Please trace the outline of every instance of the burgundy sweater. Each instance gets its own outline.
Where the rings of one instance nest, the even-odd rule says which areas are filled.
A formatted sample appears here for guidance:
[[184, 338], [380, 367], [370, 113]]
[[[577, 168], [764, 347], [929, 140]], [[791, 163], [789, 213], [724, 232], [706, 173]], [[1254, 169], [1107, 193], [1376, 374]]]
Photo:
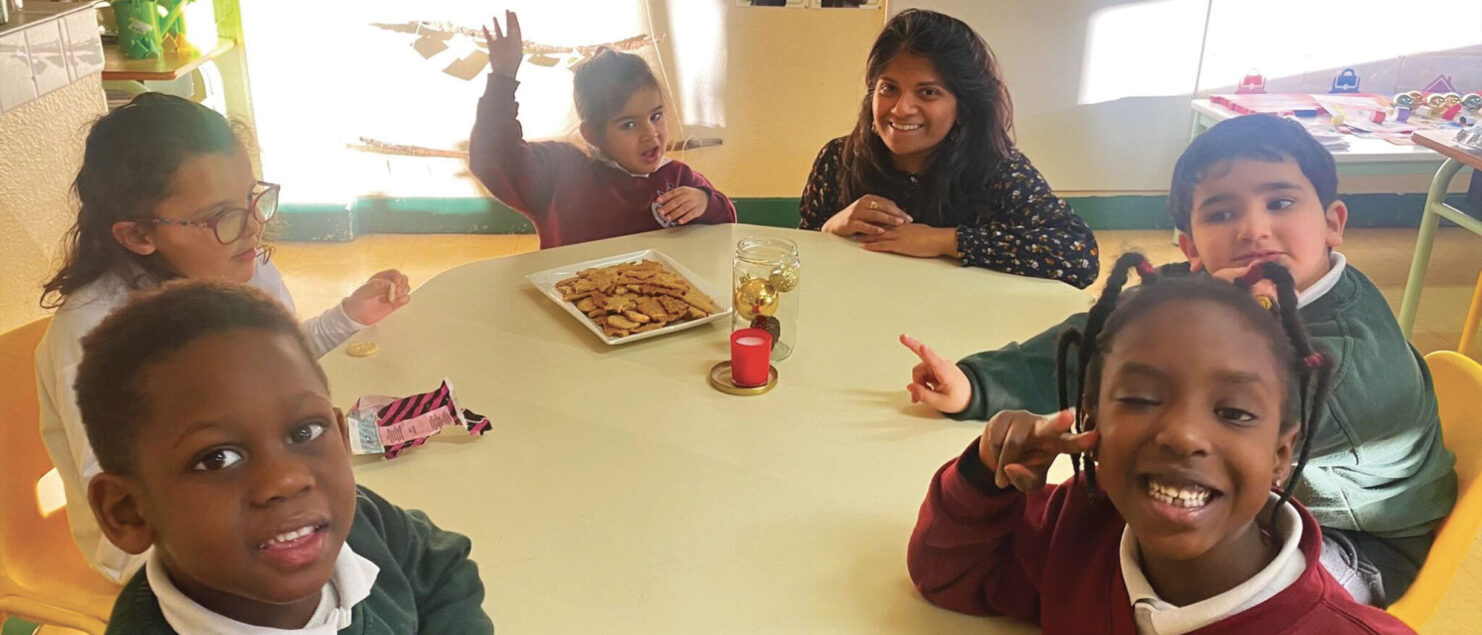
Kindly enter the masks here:
[[542, 249], [663, 228], [652, 213], [651, 205], [660, 193], [686, 185], [709, 192], [706, 212], [691, 223], [725, 223], [737, 221], [735, 209], [730, 200], [688, 165], [672, 160], [647, 176], [636, 176], [597, 160], [569, 142], [526, 142], [517, 116], [519, 108], [514, 95], [518, 81], [492, 72], [480, 103], [470, 142], [470, 170], [497, 199], [526, 216], [536, 227]]
[[[1027, 495], [1014, 490], [998, 491], [978, 456], [976, 440], [961, 457], [946, 464], [934, 477], [908, 547], [908, 569], [923, 597], [938, 606], [974, 615], [1005, 615], [1040, 626], [1045, 633], [1096, 633], [1136, 635], [1137, 629], [1129, 596], [1121, 574], [1119, 545], [1125, 522], [1104, 494], [1091, 499], [1080, 477]], [[1283, 633], [1413, 633], [1411, 629], [1381, 610], [1356, 603], [1320, 565], [1320, 529], [1309, 513], [1298, 505], [1303, 527], [1299, 544], [1307, 569], [1292, 585], [1257, 606], [1195, 631], [1200, 634]]]

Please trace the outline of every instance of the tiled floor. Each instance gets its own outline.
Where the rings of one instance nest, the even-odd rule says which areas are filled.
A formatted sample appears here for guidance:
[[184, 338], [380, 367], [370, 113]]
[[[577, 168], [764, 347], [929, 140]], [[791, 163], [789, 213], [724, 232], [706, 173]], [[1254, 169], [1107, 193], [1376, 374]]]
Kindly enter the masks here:
[[[535, 236], [471, 235], [372, 235], [347, 243], [279, 243], [275, 258], [303, 316], [312, 316], [331, 306], [377, 270], [395, 267], [410, 276], [414, 287], [442, 271], [475, 260], [505, 256], [538, 248]], [[1482, 238], [1455, 228], [1439, 230], [1412, 341], [1423, 352], [1456, 347], [1474, 284], [1482, 267]], [[1415, 229], [1350, 229], [1340, 250], [1378, 285], [1393, 309], [1397, 311], [1415, 241]], [[1474, 602], [1482, 598], [1482, 537], [1466, 556], [1460, 572], [1437, 612], [1421, 633], [1429, 634], [1478, 633]], [[1098, 231], [1103, 255], [1103, 271], [1123, 250], [1140, 248], [1158, 263], [1182, 258], [1166, 231]]]

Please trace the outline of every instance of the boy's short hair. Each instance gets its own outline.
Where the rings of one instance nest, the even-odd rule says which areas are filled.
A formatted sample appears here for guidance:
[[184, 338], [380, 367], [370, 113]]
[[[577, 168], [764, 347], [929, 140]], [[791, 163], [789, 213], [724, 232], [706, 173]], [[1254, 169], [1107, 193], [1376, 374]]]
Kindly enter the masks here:
[[147, 365], [157, 362], [203, 336], [241, 329], [259, 329], [291, 337], [299, 345], [321, 379], [326, 380], [298, 323], [279, 302], [258, 289], [246, 285], [200, 280], [175, 280], [151, 291], [141, 292], [127, 304], [108, 315], [95, 329], [81, 339], [83, 354], [74, 385], [77, 402], [89, 441], [104, 473], [129, 474], [136, 466], [134, 452], [140, 427], [150, 411], [140, 388], [140, 373]]
[[1230, 159], [1241, 158], [1277, 162], [1291, 157], [1314, 188], [1324, 209], [1337, 199], [1337, 173], [1332, 155], [1297, 122], [1268, 114], [1254, 114], [1229, 119], [1218, 123], [1194, 139], [1179, 158], [1174, 169], [1169, 198], [1170, 213], [1177, 228], [1187, 234], [1191, 231], [1194, 189], [1206, 176], [1205, 171], [1214, 164]]

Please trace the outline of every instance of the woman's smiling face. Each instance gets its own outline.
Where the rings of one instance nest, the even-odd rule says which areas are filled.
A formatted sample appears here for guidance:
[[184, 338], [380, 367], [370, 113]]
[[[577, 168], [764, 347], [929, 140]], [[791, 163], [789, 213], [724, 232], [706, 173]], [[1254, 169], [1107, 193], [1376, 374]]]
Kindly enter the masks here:
[[891, 152], [897, 168], [914, 173], [921, 172], [935, 150], [953, 128], [957, 120], [957, 99], [928, 59], [904, 52], [892, 58], [872, 84], [872, 108], [874, 129]]

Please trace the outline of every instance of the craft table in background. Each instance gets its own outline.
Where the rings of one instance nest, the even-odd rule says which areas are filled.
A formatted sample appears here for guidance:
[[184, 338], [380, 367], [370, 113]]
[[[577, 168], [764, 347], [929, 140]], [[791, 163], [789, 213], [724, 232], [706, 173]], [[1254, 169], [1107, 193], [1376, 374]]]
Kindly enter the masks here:
[[[1343, 135], [1349, 147], [1330, 150], [1340, 175], [1384, 175], [1429, 174], [1435, 172], [1443, 158], [1431, 149], [1418, 145], [1398, 145], [1377, 137], [1353, 135]], [[1241, 115], [1205, 98], [1191, 100], [1191, 107], [1195, 114], [1191, 136], [1196, 136], [1221, 121]]]

